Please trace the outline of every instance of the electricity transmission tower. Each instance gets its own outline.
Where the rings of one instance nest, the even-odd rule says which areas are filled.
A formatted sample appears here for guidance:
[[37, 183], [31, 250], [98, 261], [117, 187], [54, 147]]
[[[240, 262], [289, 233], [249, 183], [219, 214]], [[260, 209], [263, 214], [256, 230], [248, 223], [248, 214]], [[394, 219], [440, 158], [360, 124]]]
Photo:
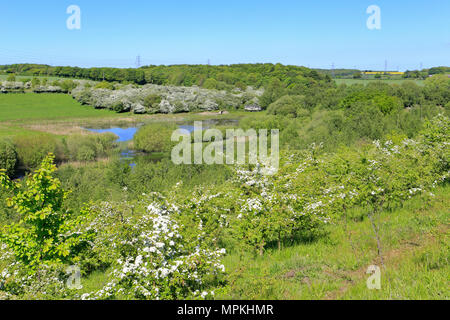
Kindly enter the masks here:
[[136, 63], [136, 68], [140, 68], [141, 64], [141, 58], [139, 54], [136, 58], [136, 62], [135, 65]]

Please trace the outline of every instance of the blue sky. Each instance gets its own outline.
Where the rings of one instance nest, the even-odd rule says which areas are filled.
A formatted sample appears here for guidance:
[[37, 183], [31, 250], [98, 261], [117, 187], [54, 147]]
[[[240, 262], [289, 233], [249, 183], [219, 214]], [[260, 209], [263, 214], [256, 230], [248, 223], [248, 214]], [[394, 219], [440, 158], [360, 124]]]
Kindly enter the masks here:
[[[390, 70], [418, 69], [421, 63], [426, 67], [450, 64], [450, 0], [328, 0], [304, 1], [228, 0], [224, 1], [184, 0], [130, 0], [126, 1], [86, 0], [70, 0], [10, 1], [2, 0], [0, 21], [0, 64], [28, 62], [56, 65], [103, 66], [129, 67], [135, 64], [136, 56], [141, 55], [141, 64], [205, 64], [209, 58], [212, 64], [267, 62], [330, 68], [333, 62], [336, 68], [384, 69], [386, 59]], [[67, 7], [73, 4], [81, 7], [81, 30], [67, 30]], [[381, 9], [381, 30], [370, 30], [365, 26], [369, 15], [365, 12], [369, 5], [378, 5]]]

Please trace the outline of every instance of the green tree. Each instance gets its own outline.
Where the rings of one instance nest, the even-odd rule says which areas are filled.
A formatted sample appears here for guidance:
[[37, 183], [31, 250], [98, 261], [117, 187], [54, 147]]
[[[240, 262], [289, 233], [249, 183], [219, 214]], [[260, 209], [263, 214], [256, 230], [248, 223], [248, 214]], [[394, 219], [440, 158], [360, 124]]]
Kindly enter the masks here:
[[156, 153], [165, 152], [169, 151], [172, 145], [171, 138], [172, 133], [176, 128], [175, 126], [160, 124], [150, 124], [143, 127], [138, 131], [134, 137], [134, 147], [139, 150], [151, 153]]
[[41, 80], [40, 82], [39, 78], [33, 78], [31, 82], [32, 86], [32, 87], [36, 87], [40, 85], [41, 84]]
[[444, 106], [450, 99], [450, 78], [445, 75], [435, 75], [425, 80], [425, 85], [424, 90], [425, 96], [428, 100], [432, 101], [438, 105]]
[[16, 77], [15, 74], [12, 74], [8, 75], [8, 76], [6, 80], [9, 82], [14, 82], [16, 81]]
[[270, 105], [268, 109], [268, 114], [279, 115], [296, 118], [297, 117], [303, 117], [308, 115], [309, 113], [305, 107], [304, 96], [292, 95], [287, 95], [282, 97]]
[[8, 175], [12, 175], [16, 166], [17, 162], [17, 153], [15, 148], [13, 144], [9, 141], [2, 139], [0, 139], [0, 169], [4, 169]]
[[284, 90], [284, 89], [281, 82], [277, 77], [276, 79], [274, 79], [266, 89], [260, 99], [260, 103], [262, 108], [264, 109], [268, 108], [270, 104], [271, 104], [277, 100], [282, 96], [283, 96]]
[[25, 264], [31, 273], [43, 262], [54, 263], [61, 263], [69, 260], [83, 241], [88, 240], [88, 236], [79, 234], [74, 230], [88, 212], [84, 212], [76, 219], [71, 219], [71, 212], [64, 209], [63, 205], [69, 193], [63, 189], [59, 180], [53, 177], [56, 167], [53, 163], [55, 157], [51, 154], [42, 161], [41, 168], [37, 170], [23, 182], [11, 181], [7, 176], [5, 170], [0, 170], [0, 187], [13, 195], [7, 201], [8, 206], [12, 208], [17, 212], [19, 221], [3, 227], [0, 234], [0, 242], [5, 244], [14, 252], [16, 259]]
[[161, 96], [160, 96], [156, 94], [151, 94], [147, 96], [144, 99], [143, 103], [146, 108], [148, 108], [150, 113], [155, 113], [159, 111], [159, 106], [162, 100]]
[[208, 79], [204, 81], [203, 86], [206, 89], [217, 89], [218, 85], [218, 82], [214, 79]]

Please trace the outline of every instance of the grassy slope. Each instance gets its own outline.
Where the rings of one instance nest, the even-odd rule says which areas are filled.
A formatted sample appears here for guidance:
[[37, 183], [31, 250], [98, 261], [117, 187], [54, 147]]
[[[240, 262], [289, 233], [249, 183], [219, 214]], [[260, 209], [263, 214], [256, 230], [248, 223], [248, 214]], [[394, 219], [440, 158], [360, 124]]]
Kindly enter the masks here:
[[[384, 212], [379, 217], [378, 222], [381, 232], [383, 251], [387, 273], [382, 269], [382, 290], [368, 290], [366, 284], [368, 276], [366, 272], [369, 265], [381, 265], [377, 252], [377, 248], [371, 225], [367, 219], [349, 222], [346, 228], [344, 221], [329, 227], [329, 236], [312, 243], [302, 244], [268, 253], [263, 257], [240, 257], [236, 254], [228, 256], [225, 261], [226, 268], [231, 272], [231, 290], [220, 298], [246, 299], [450, 299], [448, 282], [450, 271], [448, 263], [449, 253], [449, 240], [448, 236], [450, 199], [450, 185], [438, 189], [435, 197], [428, 203], [424, 199], [418, 198], [408, 201], [403, 208], [390, 212]], [[364, 215], [360, 212], [355, 211], [355, 217]]]
[[51, 130], [46, 130], [46, 126], [54, 122], [65, 122], [60, 125], [63, 130], [67, 129], [68, 125], [64, 123], [75, 120], [82, 121], [89, 121], [105, 119], [115, 119], [121, 116], [113, 112], [105, 110], [97, 110], [89, 106], [83, 106], [66, 94], [44, 94], [27, 93], [23, 94], [6, 94], [0, 95], [0, 137], [20, 135], [34, 134], [38, 131], [46, 131], [51, 132]]
[[68, 94], [41, 94], [28, 93], [24, 94], [6, 94], [0, 96], [0, 122], [20, 119], [21, 120], [49, 120], [91, 117], [106, 117], [116, 115], [110, 111], [102, 110], [97, 110], [88, 106], [83, 106], [74, 100]]

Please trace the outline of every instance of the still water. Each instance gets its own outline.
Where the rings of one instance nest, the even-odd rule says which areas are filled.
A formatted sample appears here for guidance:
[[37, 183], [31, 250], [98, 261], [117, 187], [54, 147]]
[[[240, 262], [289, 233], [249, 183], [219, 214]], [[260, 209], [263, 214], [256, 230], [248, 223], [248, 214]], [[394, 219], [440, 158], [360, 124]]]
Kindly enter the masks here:
[[[97, 133], [112, 133], [114, 134], [119, 138], [115, 141], [125, 143], [133, 140], [134, 136], [143, 124], [139, 124], [128, 127], [95, 128], [85, 128], [86, 130]], [[121, 159], [128, 162], [131, 167], [135, 167], [138, 159], [144, 159], [148, 161], [157, 162], [162, 160], [164, 156], [163, 154], [143, 154], [127, 148], [121, 151]], [[222, 126], [226, 125], [231, 126], [237, 125], [239, 121], [238, 120], [220, 119], [203, 120], [201, 129], [203, 130], [207, 129], [211, 127], [220, 125]], [[188, 122], [181, 122], [177, 124], [180, 129], [187, 131], [191, 133], [201, 128], [195, 126], [194, 121]]]

